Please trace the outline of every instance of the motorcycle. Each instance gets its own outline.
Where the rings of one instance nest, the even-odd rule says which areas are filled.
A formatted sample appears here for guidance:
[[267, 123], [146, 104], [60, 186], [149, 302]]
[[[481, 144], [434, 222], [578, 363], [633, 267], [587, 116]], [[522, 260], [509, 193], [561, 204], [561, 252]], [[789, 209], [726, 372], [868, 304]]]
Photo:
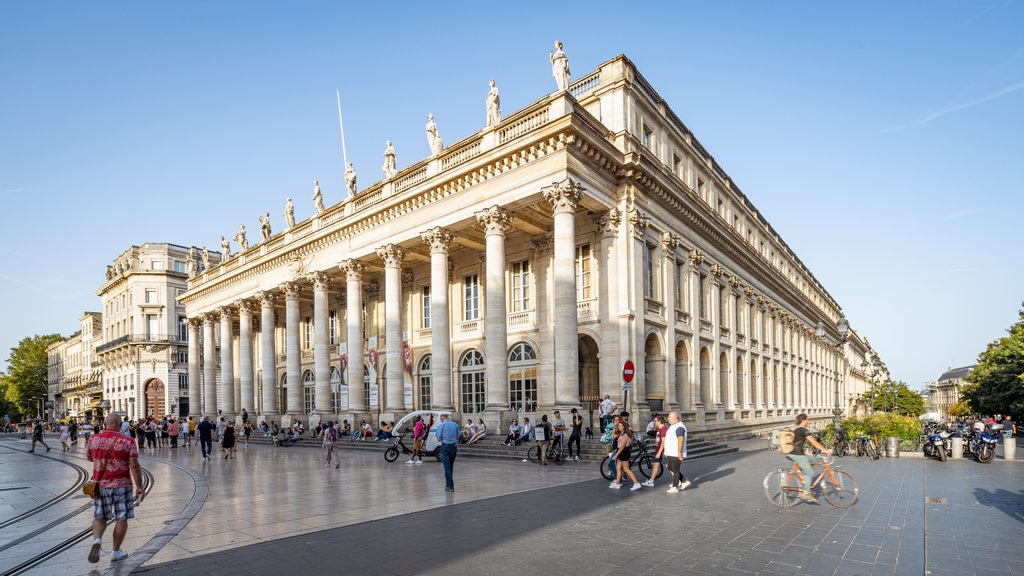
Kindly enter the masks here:
[[922, 436], [923, 444], [923, 453], [929, 457], [935, 457], [941, 462], [945, 462], [951, 453], [951, 443], [950, 439], [951, 433], [939, 426], [927, 426]]
[[965, 451], [973, 454], [979, 463], [990, 463], [994, 458], [1000, 432], [1002, 428], [1002, 424], [989, 424], [979, 433], [969, 428], [964, 430]]

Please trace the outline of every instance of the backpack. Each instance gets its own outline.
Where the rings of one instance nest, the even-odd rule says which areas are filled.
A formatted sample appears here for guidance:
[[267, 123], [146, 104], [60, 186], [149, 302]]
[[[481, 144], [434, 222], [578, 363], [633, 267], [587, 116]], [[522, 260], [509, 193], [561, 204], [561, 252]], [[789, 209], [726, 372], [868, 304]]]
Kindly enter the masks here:
[[793, 452], [794, 448], [794, 442], [795, 434], [793, 430], [789, 428], [785, 428], [780, 431], [778, 435], [778, 444], [780, 453], [785, 454], [789, 454]]
[[331, 442], [335, 442], [338, 441], [339, 437], [337, 429], [333, 427], [328, 427], [326, 432], [327, 440]]
[[605, 444], [612, 444], [612, 438], [614, 430], [610, 428], [601, 436], [601, 442]]

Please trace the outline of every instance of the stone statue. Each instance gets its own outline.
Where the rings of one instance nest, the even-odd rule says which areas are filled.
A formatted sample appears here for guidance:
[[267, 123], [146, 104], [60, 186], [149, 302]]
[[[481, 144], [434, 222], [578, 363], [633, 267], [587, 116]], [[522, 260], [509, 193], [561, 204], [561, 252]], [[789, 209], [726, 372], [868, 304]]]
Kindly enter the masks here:
[[282, 214], [285, 218], [287, 227], [286, 230], [293, 228], [295, 225], [294, 206], [290, 197], [287, 198], [286, 207], [284, 213]]
[[549, 53], [549, 58], [551, 63], [553, 76], [556, 81], [557, 87], [559, 91], [564, 91], [568, 90], [570, 83], [570, 72], [567, 58], [562, 49], [562, 42], [557, 40], [555, 42], [556, 51]]
[[319, 214], [325, 212], [325, 207], [323, 202], [323, 198], [318, 181], [315, 178], [314, 182], [315, 192], [313, 198], [315, 205], [316, 212]]
[[261, 224], [261, 234], [264, 241], [269, 240], [272, 234], [270, 220], [269, 211], [263, 216], [258, 218]]
[[249, 246], [248, 242], [246, 238], [246, 232], [244, 224], [242, 224], [239, 231], [236, 234], [234, 238], [236, 242], [239, 246], [241, 251], [248, 250]]
[[201, 252], [201, 257], [203, 265], [203, 271], [210, 269], [210, 255], [207, 248], [204, 246]]
[[492, 127], [497, 125], [500, 121], [501, 112], [500, 105], [500, 95], [493, 79], [489, 81], [490, 89], [486, 99], [486, 105], [487, 127]]
[[230, 242], [223, 236], [221, 236], [222, 258], [222, 262], [226, 262], [231, 256]]
[[432, 157], [439, 155], [443, 148], [443, 142], [437, 131], [437, 127], [432, 114], [428, 114], [428, 122], [426, 126], [426, 134]]
[[354, 198], [356, 196], [357, 184], [356, 182], [357, 178], [357, 174], [353, 167], [353, 163], [349, 162], [345, 172], [345, 182], [350, 198]]
[[392, 178], [397, 174], [396, 163], [396, 153], [390, 140], [386, 140], [386, 149], [384, 153], [385, 162], [382, 168], [387, 178]]
[[197, 269], [196, 260], [197, 256], [195, 247], [190, 247], [188, 251], [188, 256], [186, 264], [186, 272], [188, 277], [190, 278], [196, 275]]

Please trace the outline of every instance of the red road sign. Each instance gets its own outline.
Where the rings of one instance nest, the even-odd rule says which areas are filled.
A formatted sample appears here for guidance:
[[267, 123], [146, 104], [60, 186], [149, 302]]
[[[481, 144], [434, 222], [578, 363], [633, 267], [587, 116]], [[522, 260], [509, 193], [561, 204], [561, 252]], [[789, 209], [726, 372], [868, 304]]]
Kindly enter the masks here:
[[631, 383], [634, 377], [635, 369], [634, 363], [630, 360], [626, 360], [623, 367], [623, 380], [626, 384]]

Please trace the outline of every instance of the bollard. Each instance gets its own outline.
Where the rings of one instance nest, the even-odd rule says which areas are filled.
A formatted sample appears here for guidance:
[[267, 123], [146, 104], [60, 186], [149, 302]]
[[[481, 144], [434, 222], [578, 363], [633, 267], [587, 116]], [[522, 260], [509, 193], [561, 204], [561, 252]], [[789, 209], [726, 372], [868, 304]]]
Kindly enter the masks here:
[[1016, 440], [1015, 436], [1003, 437], [1003, 454], [1004, 460], [1011, 461], [1015, 460], [1016, 446], [1017, 448]]
[[963, 437], [955, 436], [951, 438], [952, 443], [951, 446], [951, 458], [956, 459], [963, 459]]

